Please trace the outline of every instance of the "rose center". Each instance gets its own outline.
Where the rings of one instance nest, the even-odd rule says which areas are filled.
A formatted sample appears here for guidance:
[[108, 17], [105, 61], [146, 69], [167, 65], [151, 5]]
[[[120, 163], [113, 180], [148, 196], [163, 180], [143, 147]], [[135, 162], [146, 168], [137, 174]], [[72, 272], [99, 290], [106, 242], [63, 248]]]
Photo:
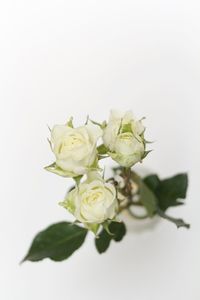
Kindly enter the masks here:
[[118, 136], [118, 138], [122, 141], [126, 143], [128, 143], [132, 140], [133, 136], [133, 134], [128, 132], [124, 133], [123, 133]]
[[102, 196], [102, 192], [100, 191], [94, 191], [96, 192], [92, 192], [83, 199], [83, 202], [88, 205], [94, 205], [101, 200]]
[[84, 141], [82, 137], [78, 135], [71, 135], [67, 137], [62, 141], [62, 142], [59, 148], [59, 153], [64, 153], [62, 152], [70, 151], [74, 149], [79, 147], [84, 144]]

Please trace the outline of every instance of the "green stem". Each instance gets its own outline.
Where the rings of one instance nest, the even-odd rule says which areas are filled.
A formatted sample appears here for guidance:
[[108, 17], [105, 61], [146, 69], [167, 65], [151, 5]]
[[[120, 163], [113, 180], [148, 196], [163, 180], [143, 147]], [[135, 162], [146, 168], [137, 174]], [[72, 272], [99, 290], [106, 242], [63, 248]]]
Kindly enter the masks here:
[[185, 223], [183, 220], [178, 218], [179, 219], [169, 216], [159, 208], [157, 208], [157, 213], [160, 217], [172, 222], [178, 227], [176, 228], [183, 227], [190, 229], [188, 228], [190, 228], [190, 224]]

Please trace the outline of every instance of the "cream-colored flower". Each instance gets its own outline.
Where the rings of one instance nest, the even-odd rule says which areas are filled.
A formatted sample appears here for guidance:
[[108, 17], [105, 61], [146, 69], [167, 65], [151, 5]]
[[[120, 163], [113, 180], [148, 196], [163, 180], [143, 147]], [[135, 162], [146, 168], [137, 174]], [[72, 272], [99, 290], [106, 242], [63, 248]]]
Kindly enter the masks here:
[[130, 167], [136, 163], [142, 160], [145, 153], [145, 141], [143, 136], [145, 129], [141, 121], [138, 121], [133, 118], [132, 112], [126, 112], [125, 114], [115, 111], [111, 111], [109, 122], [104, 130], [103, 139], [105, 145], [109, 150], [109, 155], [122, 166], [126, 167]]
[[62, 176], [67, 177], [74, 177], [85, 174], [89, 170], [97, 165], [97, 148], [96, 150], [97, 141], [102, 135], [102, 131], [99, 126], [92, 124], [88, 124], [77, 128], [73, 128], [67, 125], [55, 125], [51, 132], [51, 137], [52, 149], [56, 157], [56, 163], [46, 168], [48, 170]]
[[86, 181], [80, 184], [67, 194], [65, 200], [60, 204], [65, 208], [74, 215], [77, 220], [85, 224], [90, 229], [91, 225], [100, 224], [108, 220], [112, 220], [116, 215], [118, 207], [118, 203], [116, 197], [116, 190], [114, 186], [110, 183], [105, 182], [103, 179], [98, 173], [93, 171], [93, 172], [88, 173], [88, 177]]

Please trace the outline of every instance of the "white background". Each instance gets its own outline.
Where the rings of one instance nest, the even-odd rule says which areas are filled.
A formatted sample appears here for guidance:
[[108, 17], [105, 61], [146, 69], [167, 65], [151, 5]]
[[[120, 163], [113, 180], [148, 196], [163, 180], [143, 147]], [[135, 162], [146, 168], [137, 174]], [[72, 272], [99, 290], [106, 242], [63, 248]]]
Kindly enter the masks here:
[[[19, 1], [2, 0], [0, 7], [0, 88], [1, 114], [0, 118], [1, 142], [1, 182], [0, 229], [1, 233], [0, 262], [0, 299], [5, 300], [64, 300], [95, 299], [178, 300], [200, 300], [199, 280], [200, 276], [200, 244], [199, 151], [200, 47], [200, 1], [171, 0], [165, 1], [132, 0], [128, 1], [51, 0]], [[161, 177], [170, 176], [178, 172], [189, 171], [190, 187], [186, 206], [170, 210], [171, 215], [181, 216], [192, 224], [191, 230], [179, 229], [163, 220], [150, 230], [139, 230], [141, 225], [136, 224], [137, 230], [130, 230], [122, 243], [112, 245], [106, 254], [100, 255], [95, 251], [92, 235], [88, 236], [86, 244], [66, 262], [58, 263], [47, 260], [37, 263], [19, 264], [35, 234], [53, 222], [69, 219], [66, 211], [57, 205], [72, 182], [44, 171], [42, 167], [54, 161], [46, 139], [49, 133], [45, 124], [64, 123], [69, 116], [74, 115], [77, 125], [84, 121], [87, 114], [100, 121], [106, 119], [111, 108], [132, 109], [137, 117], [147, 116], [146, 122], [148, 138], [156, 141], [153, 145], [154, 151], [144, 162], [144, 168], [159, 173]]]

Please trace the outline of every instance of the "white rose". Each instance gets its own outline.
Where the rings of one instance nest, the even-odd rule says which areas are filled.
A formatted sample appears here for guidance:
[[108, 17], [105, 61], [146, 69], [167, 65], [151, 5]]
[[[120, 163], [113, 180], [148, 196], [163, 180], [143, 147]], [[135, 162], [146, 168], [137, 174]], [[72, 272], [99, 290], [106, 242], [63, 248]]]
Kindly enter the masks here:
[[73, 128], [67, 125], [55, 125], [51, 132], [51, 139], [52, 149], [56, 157], [56, 162], [50, 166], [46, 168], [47, 170], [55, 173], [62, 176], [67, 177], [75, 177], [87, 173], [89, 169], [97, 164], [97, 153], [96, 146], [98, 138], [102, 136], [102, 131], [99, 126], [92, 124], [88, 124], [77, 128]]
[[104, 130], [103, 139], [105, 145], [109, 150], [109, 155], [122, 166], [127, 167], [131, 167], [136, 163], [142, 160], [145, 154], [145, 141], [143, 136], [145, 129], [141, 121], [138, 121], [133, 118], [132, 112], [129, 111], [124, 114], [116, 111], [111, 111], [109, 122]]
[[86, 225], [86, 227], [91, 228], [91, 225], [100, 224], [108, 220], [112, 220], [116, 215], [118, 207], [118, 202], [116, 196], [116, 190], [114, 186], [110, 183], [105, 182], [101, 176], [96, 172], [90, 172], [86, 181], [80, 184], [67, 194], [65, 200], [60, 204], [64, 207], [76, 217], [76, 219]]

